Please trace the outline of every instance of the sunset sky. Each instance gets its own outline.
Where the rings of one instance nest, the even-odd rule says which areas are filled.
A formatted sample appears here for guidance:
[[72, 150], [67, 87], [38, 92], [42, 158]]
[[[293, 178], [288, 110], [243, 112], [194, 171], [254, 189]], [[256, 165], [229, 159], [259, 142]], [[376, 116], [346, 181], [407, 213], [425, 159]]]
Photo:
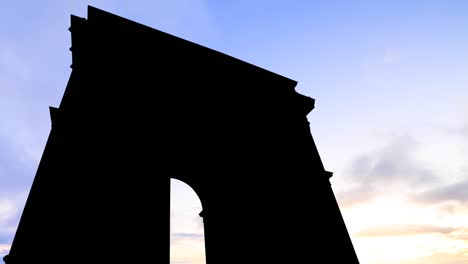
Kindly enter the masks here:
[[[71, 42], [69, 28], [71, 14], [86, 18], [88, 4], [233, 56], [297, 81], [296, 91], [316, 99], [316, 107], [308, 116], [315, 141], [326, 169], [334, 173], [331, 183], [361, 264], [468, 264], [468, 1], [369, 0], [365, 1], [341, 0], [305, 1], [245, 0], [230, 1], [210, 0], [124, 1], [0, 0], [0, 258], [8, 252], [50, 130], [49, 105], [58, 107], [71, 71]], [[195, 193], [184, 183], [172, 180], [171, 264], [204, 264], [203, 225], [200, 217], [201, 205]], [[314, 208], [302, 208], [312, 213]]]

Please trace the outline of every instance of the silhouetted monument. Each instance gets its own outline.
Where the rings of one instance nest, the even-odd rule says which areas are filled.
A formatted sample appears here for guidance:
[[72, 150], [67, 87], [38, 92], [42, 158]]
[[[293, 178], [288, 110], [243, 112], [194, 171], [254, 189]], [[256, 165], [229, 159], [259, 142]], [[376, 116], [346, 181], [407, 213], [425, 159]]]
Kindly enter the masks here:
[[169, 263], [170, 178], [179, 179], [192, 187], [202, 201], [207, 263], [359, 263], [329, 182], [332, 174], [324, 169], [310, 131], [306, 115], [314, 108], [314, 100], [294, 91], [297, 82], [221, 53], [89, 6], [88, 19], [71, 16], [72, 52], [72, 72], [59, 108], [50, 108], [52, 128], [16, 233], [9, 256], [5, 257], [6, 264], [47, 263]]

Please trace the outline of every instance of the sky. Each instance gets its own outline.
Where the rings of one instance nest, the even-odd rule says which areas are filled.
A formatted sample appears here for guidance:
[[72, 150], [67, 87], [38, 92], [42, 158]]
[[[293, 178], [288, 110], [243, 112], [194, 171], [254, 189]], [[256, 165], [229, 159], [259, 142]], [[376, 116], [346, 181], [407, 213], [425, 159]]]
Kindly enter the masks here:
[[[468, 2], [452, 0], [440, 1], [373, 0], [259, 1], [171, 0], [137, 1], [52, 1], [0, 0], [0, 256], [7, 255], [50, 130], [49, 106], [58, 106], [71, 71], [70, 32], [70, 14], [85, 17], [88, 4], [238, 58], [297, 81], [296, 91], [316, 99], [316, 107], [308, 116], [312, 132], [326, 170], [334, 172], [331, 183], [359, 259], [361, 264], [455, 264], [468, 263], [468, 122]], [[190, 187], [173, 179], [171, 199], [171, 263], [204, 263], [203, 225], [198, 213], [202, 210], [199, 199]]]

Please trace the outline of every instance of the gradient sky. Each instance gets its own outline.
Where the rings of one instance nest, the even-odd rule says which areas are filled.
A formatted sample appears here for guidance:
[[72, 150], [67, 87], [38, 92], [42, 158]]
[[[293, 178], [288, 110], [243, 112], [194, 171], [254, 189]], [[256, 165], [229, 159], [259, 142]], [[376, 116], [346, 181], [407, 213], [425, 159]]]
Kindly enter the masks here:
[[[331, 182], [361, 264], [421, 264], [468, 264], [468, 1], [371, 0], [367, 1], [326, 0], [322, 1], [189, 0], [147, 1], [52, 1], [0, 0], [0, 256], [7, 254], [50, 129], [48, 106], [58, 106], [71, 71], [70, 32], [70, 13], [87, 18], [86, 9], [88, 4], [214, 49], [298, 81], [297, 91], [316, 99], [316, 107], [308, 116], [315, 141], [326, 169], [334, 172]], [[202, 222], [198, 215], [201, 209], [200, 201], [187, 185], [174, 180], [172, 191], [171, 254], [173, 263], [204, 263]]]

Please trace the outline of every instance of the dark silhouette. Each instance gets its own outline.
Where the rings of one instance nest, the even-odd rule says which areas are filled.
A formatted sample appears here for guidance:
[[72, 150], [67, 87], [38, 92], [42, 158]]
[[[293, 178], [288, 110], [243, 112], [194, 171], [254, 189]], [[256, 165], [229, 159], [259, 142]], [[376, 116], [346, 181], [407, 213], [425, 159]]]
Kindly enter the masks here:
[[221, 53], [89, 6], [87, 19], [71, 16], [72, 52], [72, 72], [59, 108], [50, 108], [52, 128], [16, 233], [9, 256], [5, 257], [6, 264], [47, 263], [169, 263], [170, 178], [179, 179], [192, 187], [202, 201], [207, 263], [359, 263], [329, 182], [332, 173], [324, 169], [310, 131], [306, 115], [314, 108], [314, 100], [294, 91], [297, 82]]

